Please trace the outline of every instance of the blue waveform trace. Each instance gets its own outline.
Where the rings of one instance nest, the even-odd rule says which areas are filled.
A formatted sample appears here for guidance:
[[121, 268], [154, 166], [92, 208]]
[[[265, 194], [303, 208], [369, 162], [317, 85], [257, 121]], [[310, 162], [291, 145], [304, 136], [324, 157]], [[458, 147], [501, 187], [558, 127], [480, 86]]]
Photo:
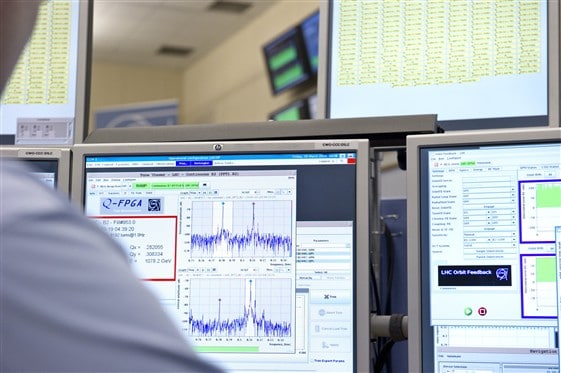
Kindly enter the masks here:
[[291, 257], [293, 241], [291, 235], [286, 235], [271, 233], [261, 233], [258, 225], [255, 221], [255, 203], [252, 203], [252, 218], [251, 227], [247, 227], [244, 233], [235, 233], [224, 228], [224, 203], [222, 203], [222, 222], [220, 227], [218, 227], [215, 233], [191, 233], [191, 257], [211, 257], [220, 256], [218, 248], [223, 245], [226, 245], [227, 256], [232, 257]]
[[291, 337], [291, 321], [281, 321], [279, 322], [268, 319], [265, 309], [258, 311], [257, 300], [253, 298], [253, 287], [252, 280], [249, 280], [249, 304], [243, 306], [243, 313], [236, 317], [222, 319], [222, 299], [218, 297], [217, 317], [206, 320], [204, 314], [197, 319], [193, 314], [193, 310], [189, 308], [189, 317], [188, 321], [191, 333], [195, 336], [216, 337], [235, 337], [239, 336], [264, 337]]

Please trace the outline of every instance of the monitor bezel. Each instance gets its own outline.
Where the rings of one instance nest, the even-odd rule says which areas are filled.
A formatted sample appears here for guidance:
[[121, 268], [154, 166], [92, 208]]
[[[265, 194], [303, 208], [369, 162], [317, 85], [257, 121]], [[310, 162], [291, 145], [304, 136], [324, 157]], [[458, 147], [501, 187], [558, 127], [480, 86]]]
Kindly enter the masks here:
[[31, 161], [40, 161], [44, 160], [51, 161], [57, 161], [57, 176], [56, 185], [58, 190], [70, 197], [70, 186], [71, 154], [71, 150], [67, 148], [60, 148], [28, 147], [15, 147], [0, 147], [0, 158], [10, 158]]
[[319, 139], [339, 139], [368, 138], [372, 147], [405, 146], [406, 135], [426, 133], [434, 133], [436, 129], [436, 115], [423, 115], [421, 116], [407, 116], [364, 118], [322, 119], [314, 119], [302, 121], [282, 121], [272, 125], [268, 122], [259, 122], [204, 124], [197, 124], [155, 127], [104, 128], [93, 131], [86, 139], [84, 143], [120, 143], [139, 142], [150, 143], [154, 142], [237, 141], [257, 141]]
[[[561, 7], [559, 1], [547, 1], [548, 28], [547, 33], [548, 65], [548, 114], [548, 124], [543, 126], [556, 127], [561, 126], [561, 93]], [[331, 118], [330, 101], [331, 88], [330, 75], [334, 64], [331, 60], [332, 44], [333, 7], [336, 0], [320, 1], [320, 14], [318, 70], [317, 82], [318, 96], [318, 118]], [[533, 117], [511, 118], [485, 118], [461, 121], [449, 121], [447, 130], [497, 129], [501, 128], [524, 127], [530, 126], [529, 122]]]
[[427, 338], [432, 338], [432, 334], [428, 336], [423, 334], [423, 325], [427, 327], [428, 320], [427, 305], [430, 300], [426, 295], [426, 290], [422, 285], [428, 281], [428, 274], [422, 273], [421, 263], [423, 259], [421, 251], [421, 242], [424, 238], [419, 225], [424, 215], [421, 211], [421, 182], [422, 172], [420, 154], [423, 149], [439, 147], [454, 147], [537, 143], [557, 141], [561, 143], [561, 128], [533, 128], [528, 128], [489, 130], [475, 132], [471, 131], [457, 131], [439, 134], [423, 135], [413, 135], [408, 137], [406, 146], [407, 156], [407, 230], [408, 234], [407, 245], [408, 290], [407, 294], [408, 304], [408, 362], [410, 371], [423, 371], [423, 356], [422, 351], [423, 341]]
[[252, 153], [307, 152], [357, 151], [356, 174], [356, 215], [357, 231], [355, 257], [355, 318], [354, 322], [355, 342], [355, 372], [362, 372], [370, 371], [370, 304], [369, 299], [370, 225], [371, 181], [370, 148], [368, 139], [350, 139], [345, 141], [328, 139], [323, 140], [297, 140], [251, 141], [200, 142], [133, 143], [109, 144], [79, 144], [73, 147], [72, 182], [72, 189], [71, 198], [74, 204], [83, 209], [84, 205], [84, 192], [85, 158], [89, 156], [114, 155], [127, 155], [140, 154], [144, 155], [167, 154], [191, 154], [202, 153], [207, 154]]

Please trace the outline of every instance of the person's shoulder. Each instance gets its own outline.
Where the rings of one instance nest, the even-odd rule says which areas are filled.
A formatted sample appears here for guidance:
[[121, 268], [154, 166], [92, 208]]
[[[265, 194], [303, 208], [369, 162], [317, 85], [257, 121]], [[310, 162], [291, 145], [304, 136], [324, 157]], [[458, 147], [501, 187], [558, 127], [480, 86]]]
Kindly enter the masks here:
[[3, 201], [15, 194], [22, 194], [26, 192], [31, 188], [36, 188], [36, 181], [30, 172], [32, 171], [28, 165], [22, 161], [4, 158], [6, 159], [0, 159], [0, 191], [2, 194], [2, 199]]
[[32, 169], [24, 162], [20, 160], [7, 158], [0, 158], [0, 182], [3, 189], [16, 183], [35, 184], [35, 179], [32, 175]]
[[0, 184], [3, 192], [20, 193], [26, 192], [30, 189], [42, 190], [48, 193], [51, 193], [48, 186], [41, 182], [33, 173], [33, 169], [25, 162], [17, 159], [0, 158]]
[[[3, 176], [6, 175], [10, 175], [25, 174], [25, 171], [29, 169], [26, 164], [22, 161], [16, 159], [6, 158], [0, 158], [0, 172]], [[4, 181], [2, 178], [0, 181]]]
[[5, 224], [6, 219], [22, 215], [26, 212], [30, 213], [36, 213], [47, 210], [52, 211], [56, 210], [65, 211], [70, 214], [75, 214], [77, 213], [66, 196], [40, 180], [36, 176], [32, 174], [32, 170], [25, 162], [16, 160], [0, 159], [0, 203], [2, 207], [0, 211]]

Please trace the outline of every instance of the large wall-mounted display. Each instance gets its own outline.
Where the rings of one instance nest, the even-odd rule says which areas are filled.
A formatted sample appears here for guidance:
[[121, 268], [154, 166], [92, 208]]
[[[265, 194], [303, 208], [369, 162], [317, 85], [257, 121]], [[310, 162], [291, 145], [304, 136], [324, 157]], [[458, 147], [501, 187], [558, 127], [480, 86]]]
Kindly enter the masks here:
[[304, 19], [298, 24], [291, 27], [263, 46], [263, 52], [272, 91], [275, 95], [295, 87], [308, 83], [316, 81], [316, 77], [318, 66], [319, 30], [319, 11], [316, 11]]
[[306, 55], [306, 49], [300, 29], [295, 26], [264, 46], [263, 49], [264, 56], [272, 91], [274, 94], [278, 94], [289, 89], [308, 81], [312, 78], [312, 74], [310, 70]]
[[444, 129], [469, 129], [495, 127], [559, 125], [559, 1], [525, 0], [503, 1], [440, 0], [418, 1], [354, 1], [332, 0], [322, 4], [322, 45], [327, 49], [320, 60], [319, 92], [325, 117], [330, 118], [423, 114], [436, 114]]
[[87, 132], [86, 121], [88, 104], [91, 13], [92, 1], [57, 0], [43, 2], [40, 8], [35, 29], [19, 60], [0, 100], [0, 143], [11, 145], [15, 144], [66, 145], [82, 142]]

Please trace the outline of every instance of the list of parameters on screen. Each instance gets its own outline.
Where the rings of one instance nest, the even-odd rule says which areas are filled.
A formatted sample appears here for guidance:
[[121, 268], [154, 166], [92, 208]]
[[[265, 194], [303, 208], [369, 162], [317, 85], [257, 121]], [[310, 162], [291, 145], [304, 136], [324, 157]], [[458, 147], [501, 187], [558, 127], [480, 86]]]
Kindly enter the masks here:
[[1, 103], [6, 104], [65, 104], [69, 101], [68, 82], [70, 57], [72, 1], [49, 1], [42, 3], [35, 28], [31, 38], [20, 59], [12, 75]]
[[360, 1], [339, 0], [338, 5], [339, 38], [337, 47], [339, 51], [337, 84], [341, 86], [375, 84], [387, 84], [393, 87], [407, 87], [475, 82], [487, 77], [536, 73], [540, 72], [541, 53], [540, 45], [545, 27], [542, 23], [542, 5], [540, 0], [485, 0], [481, 1], [463, 0], [428, 0], [424, 1], [394, 0]]

